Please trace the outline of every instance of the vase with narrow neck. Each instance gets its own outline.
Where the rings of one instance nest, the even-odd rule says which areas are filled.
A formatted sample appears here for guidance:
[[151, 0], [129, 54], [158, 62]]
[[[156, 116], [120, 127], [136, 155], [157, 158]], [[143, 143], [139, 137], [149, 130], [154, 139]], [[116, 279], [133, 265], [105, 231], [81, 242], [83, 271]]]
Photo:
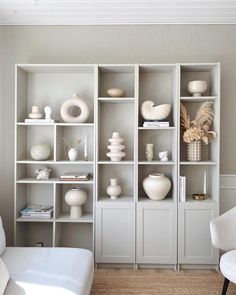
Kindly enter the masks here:
[[126, 154], [127, 153], [123, 152], [123, 149], [125, 149], [125, 146], [120, 143], [123, 143], [124, 139], [120, 137], [119, 132], [113, 132], [112, 134], [112, 138], [111, 138], [108, 140], [111, 144], [106, 147], [111, 151], [106, 154], [110, 159], [112, 161], [121, 161], [124, 156], [125, 158]]
[[110, 179], [110, 184], [107, 188], [107, 193], [110, 197], [112, 199], [117, 199], [117, 198], [121, 193], [122, 189], [121, 191], [121, 187], [122, 186], [118, 185], [117, 178], [114, 178]]
[[187, 157], [188, 161], [195, 161], [193, 162], [201, 161], [202, 155], [202, 146], [201, 148], [202, 142], [200, 140], [196, 140], [189, 143], [188, 142], [187, 151]]

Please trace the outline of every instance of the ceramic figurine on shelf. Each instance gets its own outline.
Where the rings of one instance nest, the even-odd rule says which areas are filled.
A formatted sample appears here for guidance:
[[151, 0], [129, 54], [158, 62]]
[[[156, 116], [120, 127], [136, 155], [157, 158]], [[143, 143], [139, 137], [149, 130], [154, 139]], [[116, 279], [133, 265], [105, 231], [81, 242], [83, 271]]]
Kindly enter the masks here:
[[141, 111], [142, 117], [146, 120], [163, 120], [167, 118], [168, 117], [171, 110], [171, 105], [169, 104], [163, 104], [155, 106], [154, 102], [152, 101], [146, 100], [148, 101], [144, 101], [141, 106]]
[[190, 81], [188, 84], [188, 89], [189, 93], [191, 93], [194, 97], [198, 97], [205, 93], [207, 90], [207, 82], [205, 81], [198, 80], [196, 81]]
[[146, 157], [147, 161], [152, 161], [153, 159], [153, 147], [154, 145], [150, 143], [147, 143], [146, 146]]
[[82, 217], [82, 205], [85, 204], [85, 203], [87, 199], [87, 192], [79, 188], [72, 188], [72, 189], [67, 191], [65, 195], [65, 202], [71, 207], [70, 212], [70, 218], [74, 219], [78, 219]]
[[87, 145], [87, 138], [85, 135], [84, 142], [84, 161], [88, 161]]
[[29, 115], [29, 118], [32, 119], [41, 119], [43, 116], [41, 112], [40, 111], [38, 106], [32, 106], [32, 111]]
[[159, 152], [159, 155], [160, 161], [164, 162], [168, 161], [168, 151], [162, 151], [164, 152]]
[[114, 200], [115, 198], [116, 200], [119, 195], [120, 195], [122, 190], [120, 185], [118, 185], [117, 180], [117, 178], [111, 178], [110, 180], [110, 184], [107, 188], [107, 193], [110, 197], [110, 198]]
[[52, 114], [52, 108], [50, 106], [46, 106], [44, 109], [45, 115], [45, 120], [52, 120], [51, 116]]
[[79, 149], [79, 145], [81, 141], [80, 139], [76, 141], [72, 142], [67, 142], [67, 141], [63, 136], [62, 139], [64, 142], [66, 146], [66, 151], [68, 155], [69, 160], [72, 161], [76, 161], [78, 156]]
[[111, 138], [108, 140], [111, 144], [107, 147], [110, 151], [110, 152], [106, 154], [110, 159], [112, 161], [121, 161], [123, 157], [127, 156], [126, 155], [126, 153], [121, 150], [125, 149], [125, 146], [120, 143], [123, 143], [124, 141], [124, 139], [120, 137], [119, 132], [113, 132], [112, 134], [112, 138]]
[[52, 170], [50, 168], [46, 167], [41, 167], [37, 169], [36, 168], [35, 172], [37, 175], [37, 180], [48, 180], [50, 175], [50, 173]]

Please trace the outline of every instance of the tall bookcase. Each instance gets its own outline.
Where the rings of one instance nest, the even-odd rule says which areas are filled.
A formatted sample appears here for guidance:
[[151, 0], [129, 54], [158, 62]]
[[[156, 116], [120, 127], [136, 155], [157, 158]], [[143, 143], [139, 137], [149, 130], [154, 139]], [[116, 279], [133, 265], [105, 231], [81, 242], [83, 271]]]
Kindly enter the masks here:
[[[16, 65], [16, 96], [15, 187], [15, 246], [34, 246], [41, 240], [45, 246], [61, 247], [60, 246], [87, 248], [94, 252], [95, 262], [99, 265], [107, 264], [132, 265], [140, 267], [160, 266], [171, 267], [195, 265], [206, 265], [210, 267], [218, 263], [218, 252], [211, 247], [209, 221], [218, 214], [219, 206], [220, 84], [220, 64], [157, 64], [55, 65]], [[203, 162], [189, 162], [186, 158], [186, 145], [182, 140], [180, 132], [180, 101], [185, 105], [189, 113], [193, 115], [201, 103], [207, 100], [214, 101], [215, 115], [214, 126], [217, 136], [213, 143], [203, 148]], [[72, 93], [76, 93], [89, 104], [90, 114], [87, 123], [73, 124], [68, 123], [38, 124], [24, 123], [33, 105], [38, 105], [41, 109], [48, 104], [53, 108], [53, 117], [60, 119], [59, 113], [62, 102], [71, 97]], [[151, 100], [156, 104], [171, 103], [170, 127], [162, 128], [154, 128], [142, 127], [142, 119], [140, 111], [141, 103], [146, 100]], [[171, 190], [163, 201], [153, 201], [148, 198], [142, 187], [142, 181], [151, 172], [162, 172], [171, 180]], [[65, 191], [73, 187], [80, 187], [88, 191], [88, 199], [83, 208], [83, 218], [76, 220], [69, 219], [69, 209], [64, 200]], [[54, 215], [50, 220], [20, 218], [20, 210], [30, 203], [54, 206]], [[126, 156], [122, 161], [112, 163], [106, 155], [108, 140], [116, 130], [124, 140]], [[80, 146], [78, 161], [72, 162], [68, 160], [62, 136], [69, 140], [83, 139], [86, 134], [88, 141], [88, 161], [83, 160], [83, 140]], [[36, 143], [46, 143], [50, 145], [52, 153], [48, 161], [33, 161], [30, 157], [30, 148]], [[198, 98], [190, 96], [186, 91], [189, 80], [207, 80], [209, 87], [207, 95]], [[89, 172], [93, 177], [87, 182], [61, 182], [58, 177], [65, 172]], [[116, 177], [122, 188], [122, 193], [117, 200], [111, 200], [106, 192], [110, 178]], [[202, 174], [207, 171], [207, 186], [209, 198], [204, 201], [193, 201], [190, 196], [204, 186]], [[45, 165], [52, 169], [51, 179], [39, 182], [35, 177], [35, 168]], [[179, 202], [179, 175], [187, 176], [187, 202]], [[125, 89], [125, 97], [112, 98], [107, 96], [106, 90], [113, 87]], [[154, 160], [150, 162], [146, 161], [145, 150], [146, 143], [154, 143]], [[169, 162], [160, 162], [158, 159], [158, 152], [168, 150]]]

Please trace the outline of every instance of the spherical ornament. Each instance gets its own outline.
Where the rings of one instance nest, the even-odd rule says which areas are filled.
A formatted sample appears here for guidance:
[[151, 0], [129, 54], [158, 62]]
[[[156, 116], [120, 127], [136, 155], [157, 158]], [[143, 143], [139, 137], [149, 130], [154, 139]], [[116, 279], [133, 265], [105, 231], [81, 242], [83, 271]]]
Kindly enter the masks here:
[[32, 158], [33, 159], [37, 161], [41, 161], [46, 160], [49, 158], [51, 153], [50, 146], [46, 144], [40, 144], [38, 145], [34, 145], [31, 149], [30, 153]]

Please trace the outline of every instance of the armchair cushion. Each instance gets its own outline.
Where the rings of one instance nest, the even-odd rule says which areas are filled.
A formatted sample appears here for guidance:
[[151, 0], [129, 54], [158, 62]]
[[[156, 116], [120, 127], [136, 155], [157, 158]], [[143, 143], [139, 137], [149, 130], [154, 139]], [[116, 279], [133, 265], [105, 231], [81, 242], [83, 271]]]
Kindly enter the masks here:
[[236, 250], [233, 250], [226, 253], [221, 257], [220, 264], [220, 268], [223, 275], [229, 280], [234, 283], [236, 283]]
[[2, 260], [0, 256], [0, 295], [3, 295], [4, 293], [9, 280], [9, 274], [7, 269], [3, 261]]
[[3, 228], [1, 216], [0, 217], [0, 256], [2, 255], [5, 250], [6, 246], [6, 242], [5, 233]]

